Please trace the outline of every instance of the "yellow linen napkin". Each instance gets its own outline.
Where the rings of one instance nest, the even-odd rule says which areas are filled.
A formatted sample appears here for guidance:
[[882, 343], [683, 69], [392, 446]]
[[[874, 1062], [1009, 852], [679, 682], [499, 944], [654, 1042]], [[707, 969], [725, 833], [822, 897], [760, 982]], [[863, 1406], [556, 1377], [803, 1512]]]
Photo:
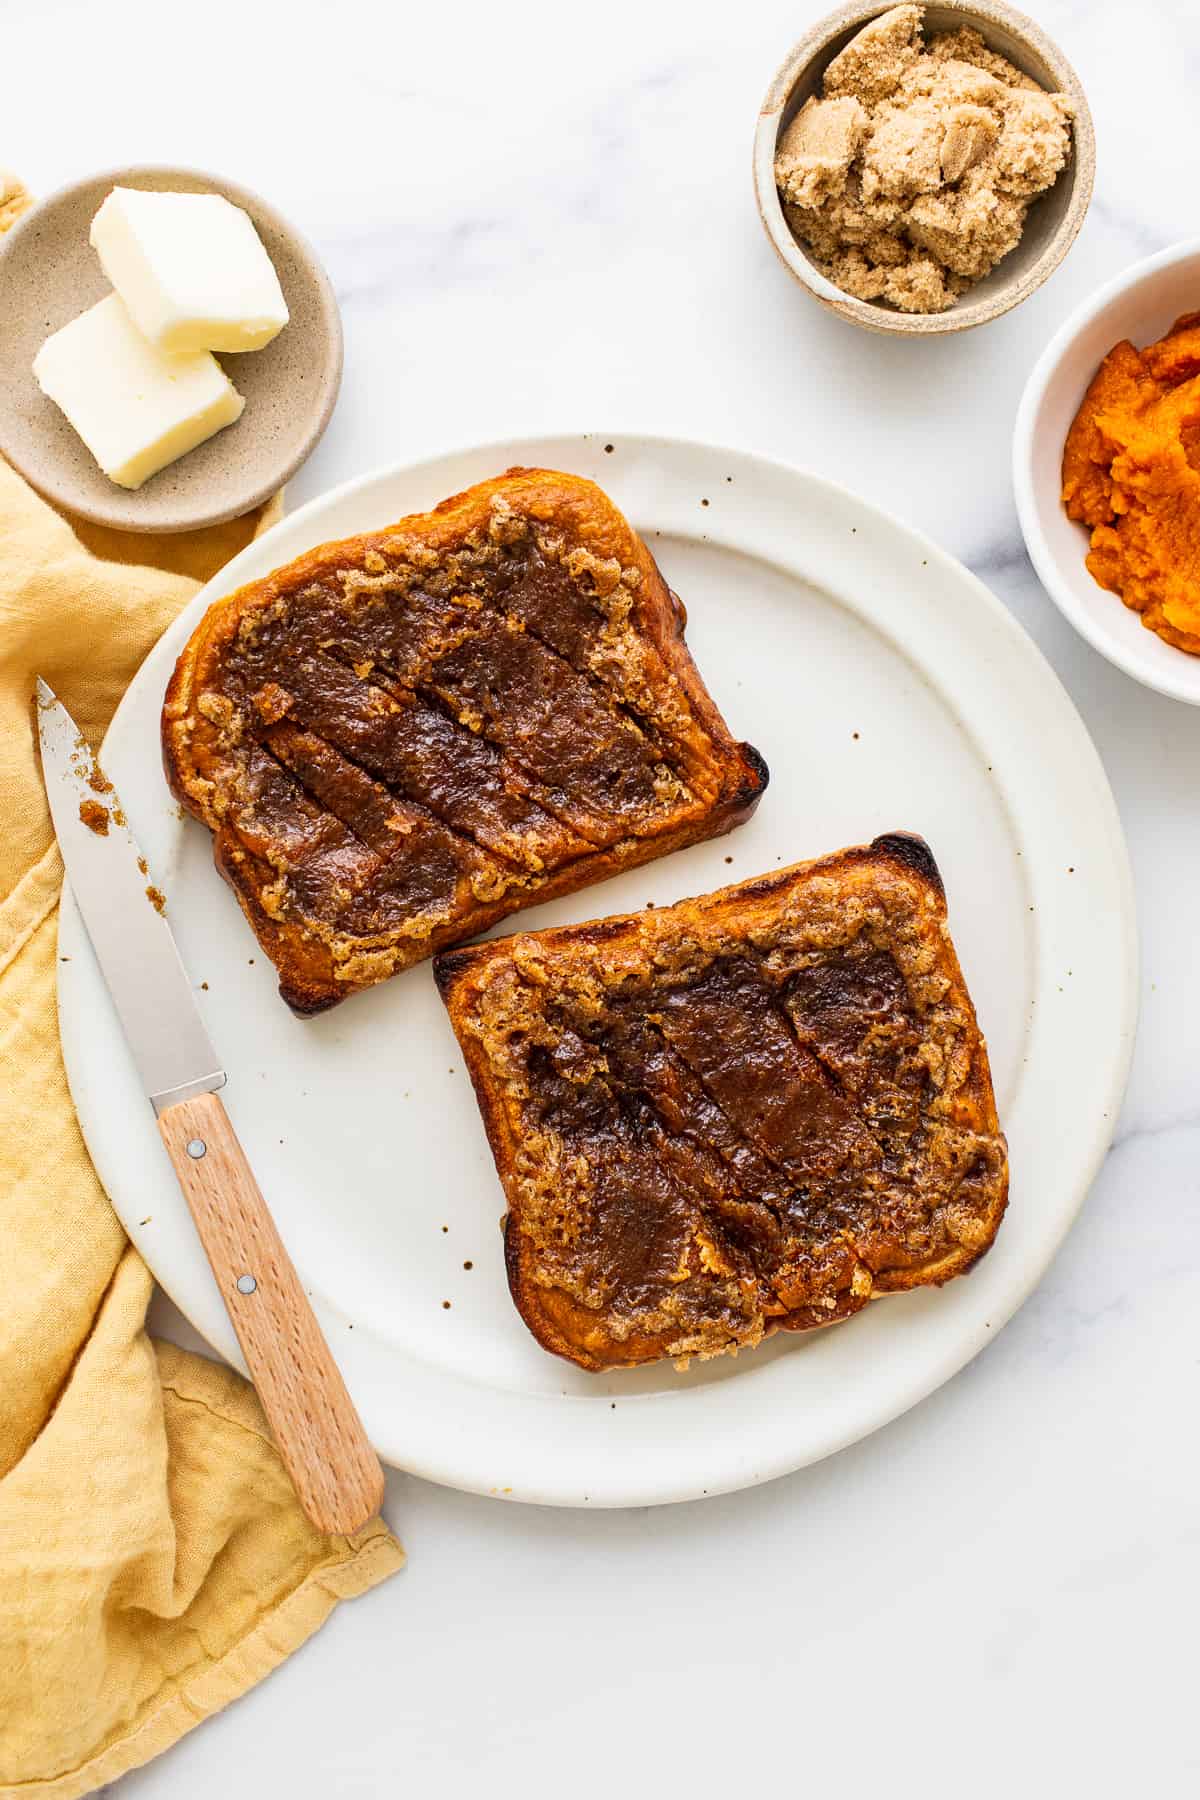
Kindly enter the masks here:
[[273, 518], [279, 506], [204, 533], [142, 539], [66, 522], [0, 460], [0, 1305], [0, 1797], [80, 1797], [149, 1759], [268, 1673], [321, 1624], [338, 1600], [361, 1593], [403, 1565], [402, 1549], [378, 1519], [351, 1538], [322, 1536], [302, 1516], [252, 1390], [233, 1371], [145, 1335], [151, 1277], [118, 1223], [84, 1148], [64, 1077], [56, 1028], [56, 921], [62, 877], [34, 749], [31, 698], [35, 673], [47, 677], [95, 746], [138, 664], [198, 586]]

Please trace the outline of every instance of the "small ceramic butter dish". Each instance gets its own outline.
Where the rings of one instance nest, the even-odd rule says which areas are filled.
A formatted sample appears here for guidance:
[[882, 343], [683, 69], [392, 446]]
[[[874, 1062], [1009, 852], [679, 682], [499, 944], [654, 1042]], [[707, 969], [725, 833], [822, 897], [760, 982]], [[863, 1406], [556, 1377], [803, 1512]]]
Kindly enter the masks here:
[[[342, 371], [342, 329], [333, 287], [313, 250], [296, 230], [260, 197], [234, 183], [196, 170], [148, 166], [107, 171], [65, 187], [34, 206], [0, 240], [0, 314], [6, 325], [0, 344], [0, 453], [53, 504], [98, 524], [139, 532], [166, 533], [202, 528], [250, 511], [282, 486], [310, 454], [328, 423], [337, 397]], [[279, 278], [290, 317], [287, 326], [262, 349], [217, 358], [246, 402], [241, 417], [131, 491], [110, 482], [60, 409], [41, 391], [31, 369], [44, 340], [112, 291], [88, 237], [92, 218], [117, 186], [155, 192], [217, 193], [248, 214]]]

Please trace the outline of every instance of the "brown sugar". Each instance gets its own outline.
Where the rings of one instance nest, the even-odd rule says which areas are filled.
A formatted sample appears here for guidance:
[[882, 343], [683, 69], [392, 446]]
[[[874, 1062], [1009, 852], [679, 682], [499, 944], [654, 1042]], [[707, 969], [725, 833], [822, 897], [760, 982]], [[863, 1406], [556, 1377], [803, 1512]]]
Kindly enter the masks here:
[[97, 800], [85, 799], [80, 802], [79, 809], [80, 820], [97, 835], [104, 836], [108, 835], [110, 820], [109, 810]]
[[923, 7], [905, 3], [873, 20], [829, 63], [820, 96], [810, 97], [780, 136], [774, 174], [790, 228], [826, 276], [850, 296], [921, 313], [945, 310], [1017, 245], [1032, 200], [1053, 184], [1069, 156], [1072, 105], [1064, 95], [1047, 93], [966, 27], [922, 39]]
[[1087, 567], [1099, 585], [1117, 594], [1164, 641], [1191, 654], [1200, 655], [1200, 313], [1179, 318], [1164, 339], [1139, 351], [1128, 340], [1117, 344], [1103, 360], [1086, 393], [1064, 445], [1061, 498], [1069, 516], [1092, 528]]

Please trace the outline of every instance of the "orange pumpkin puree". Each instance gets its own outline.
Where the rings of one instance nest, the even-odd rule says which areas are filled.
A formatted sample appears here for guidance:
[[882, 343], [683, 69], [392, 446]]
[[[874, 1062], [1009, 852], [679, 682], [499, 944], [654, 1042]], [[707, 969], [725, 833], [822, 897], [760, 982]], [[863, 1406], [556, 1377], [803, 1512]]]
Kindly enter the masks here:
[[1091, 527], [1091, 548], [1085, 562], [1096, 581], [1141, 614], [1143, 624], [1175, 647], [1200, 656], [1200, 312], [1182, 316], [1163, 339], [1139, 351], [1128, 340], [1115, 345], [1100, 365], [1067, 436], [1062, 467], [1062, 497], [1068, 516]]

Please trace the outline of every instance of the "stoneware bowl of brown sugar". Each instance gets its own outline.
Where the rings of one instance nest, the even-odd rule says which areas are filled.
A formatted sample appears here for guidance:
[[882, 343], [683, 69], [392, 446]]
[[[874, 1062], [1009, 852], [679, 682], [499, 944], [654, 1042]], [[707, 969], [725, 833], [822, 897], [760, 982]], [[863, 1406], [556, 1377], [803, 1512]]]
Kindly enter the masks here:
[[754, 144], [754, 180], [759, 209], [766, 232], [785, 267], [810, 294], [833, 312], [871, 331], [917, 337], [966, 330], [997, 318], [1033, 293], [1059, 265], [1078, 233], [1091, 198], [1095, 159], [1094, 131], [1085, 93], [1070, 63], [1032, 20], [1000, 0], [978, 0], [972, 5], [932, 4], [922, 7], [924, 38], [968, 26], [980, 33], [986, 45], [1049, 92], [1066, 95], [1074, 109], [1069, 157], [1053, 185], [1031, 203], [1019, 242], [984, 276], [942, 312], [905, 312], [883, 300], [858, 299], [837, 286], [823, 273], [790, 228], [775, 183], [775, 157], [781, 136], [809, 97], [821, 94], [824, 75], [831, 62], [866, 25], [892, 9], [876, 0], [854, 0], [815, 25], [786, 58], [770, 86], [759, 115]]
[[[315, 253], [296, 229], [256, 194], [225, 178], [195, 170], [155, 165], [116, 169], [75, 182], [40, 201], [0, 239], [0, 453], [52, 503], [93, 523], [143, 533], [172, 533], [205, 527], [249, 511], [282, 487], [315, 447], [333, 411], [342, 372], [342, 329], [334, 291]], [[289, 323], [264, 349], [217, 358], [247, 402], [241, 418], [131, 491], [109, 481], [59, 409], [42, 393], [32, 373], [33, 359], [46, 338], [110, 291], [89, 239], [90, 222], [109, 192], [117, 185], [153, 191], [218, 193], [248, 213], [276, 270], [290, 314]]]

